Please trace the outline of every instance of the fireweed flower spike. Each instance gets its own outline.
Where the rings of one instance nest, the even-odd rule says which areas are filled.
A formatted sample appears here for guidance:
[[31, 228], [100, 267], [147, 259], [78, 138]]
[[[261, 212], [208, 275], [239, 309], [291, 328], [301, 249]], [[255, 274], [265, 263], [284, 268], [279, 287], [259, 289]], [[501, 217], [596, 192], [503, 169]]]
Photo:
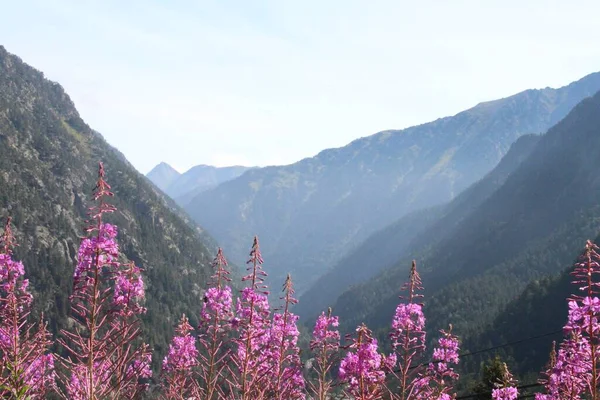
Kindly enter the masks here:
[[144, 287], [140, 270], [131, 263], [123, 265], [118, 262], [119, 248], [116, 240], [117, 228], [103, 221], [104, 214], [115, 212], [116, 208], [107, 202], [107, 198], [113, 196], [105, 179], [104, 166], [100, 162], [93, 200], [97, 203], [89, 209], [90, 221], [86, 231], [87, 235], [81, 242], [74, 274], [73, 292], [70, 298], [73, 318], [76, 326], [71, 330], [61, 330], [63, 338], [59, 341], [69, 355], [61, 361], [70, 375], [61, 377], [67, 393], [61, 393], [63, 398], [93, 400], [120, 398], [138, 398], [147, 386], [140, 380], [150, 377], [151, 355], [146, 344], [136, 345], [140, 330], [139, 315], [146, 311], [140, 304], [144, 297]]
[[221, 390], [224, 386], [223, 377], [227, 367], [227, 362], [231, 355], [228, 349], [229, 335], [231, 328], [231, 322], [234, 318], [231, 287], [226, 285], [230, 280], [227, 268], [227, 261], [220, 247], [212, 265], [215, 270], [210, 283], [211, 287], [206, 291], [200, 316], [200, 323], [198, 329], [199, 334], [198, 339], [200, 350], [199, 356], [200, 360], [199, 368], [202, 385], [206, 393], [204, 398], [210, 400], [225, 397]]
[[32, 297], [28, 290], [28, 280], [24, 279], [24, 268], [23, 264], [12, 259], [12, 250], [15, 242], [11, 226], [11, 219], [9, 216], [0, 242], [0, 394], [3, 398], [20, 399], [40, 399], [45, 398], [47, 393], [53, 390], [55, 385], [54, 360], [53, 356], [46, 353], [51, 343], [50, 336], [42, 319], [36, 326], [27, 321], [31, 309]]
[[310, 347], [314, 355], [313, 368], [317, 374], [318, 378], [316, 384], [309, 382], [311, 392], [316, 399], [321, 400], [325, 400], [329, 398], [330, 391], [332, 387], [332, 382], [329, 376], [330, 371], [333, 365], [337, 360], [339, 351], [340, 341], [340, 334], [337, 328], [339, 325], [338, 317], [330, 315], [332, 311], [329, 307], [327, 315], [323, 312], [317, 319], [313, 332], [313, 337], [310, 343]]
[[513, 400], [517, 399], [518, 394], [518, 390], [516, 388], [512, 387], [505, 387], [507, 388], [493, 389], [492, 394], [492, 399], [495, 400]]
[[243, 289], [237, 303], [236, 319], [232, 322], [237, 329], [238, 335], [236, 340], [237, 350], [233, 358], [234, 368], [240, 373], [234, 378], [238, 381], [233, 385], [239, 387], [239, 398], [243, 400], [259, 398], [263, 396], [267, 386], [259, 383], [266, 378], [262, 373], [265, 357], [268, 351], [268, 339], [270, 310], [267, 297], [268, 293], [263, 282], [266, 275], [261, 266], [263, 262], [257, 237], [255, 237], [253, 243], [248, 262], [248, 275], [243, 277], [242, 281], [250, 282], [250, 286]]
[[422, 304], [417, 302], [423, 296], [417, 292], [423, 289], [420, 277], [416, 268], [416, 262], [413, 261], [408, 282], [400, 289], [408, 294], [399, 297], [407, 302], [398, 304], [392, 323], [390, 335], [393, 347], [397, 356], [398, 366], [395, 376], [399, 383], [398, 398], [402, 400], [410, 399], [416, 384], [423, 386], [427, 383], [417, 379], [421, 371], [414, 367], [422, 355], [425, 348], [425, 318], [422, 308]]
[[448, 331], [443, 330], [439, 331], [442, 335], [438, 341], [438, 345], [433, 352], [432, 361], [428, 366], [425, 372], [418, 378], [414, 384], [414, 397], [418, 399], [438, 399], [451, 398], [449, 393], [452, 389], [453, 382], [457, 380], [459, 376], [450, 365], [459, 363], [459, 345], [458, 338], [452, 334], [452, 326], [451, 324]]
[[304, 393], [305, 383], [302, 374], [302, 366], [300, 358], [300, 350], [298, 346], [298, 341], [299, 333], [297, 326], [298, 317], [289, 311], [290, 306], [297, 303], [297, 300], [293, 297], [294, 293], [293, 284], [289, 273], [283, 286], [284, 295], [282, 298], [284, 301], [284, 306], [283, 313], [277, 313], [273, 315], [272, 325], [269, 332], [269, 345], [267, 351], [267, 361], [270, 374], [274, 374], [275, 378], [271, 383], [272, 385], [269, 396], [279, 400], [294, 399], [304, 399]]
[[492, 400], [513, 400], [517, 399], [518, 395], [518, 391], [516, 387], [517, 383], [508, 369], [507, 365], [503, 363], [502, 381], [497, 383], [496, 384], [496, 388], [492, 390]]
[[348, 347], [350, 350], [342, 360], [339, 369], [339, 379], [348, 384], [348, 393], [358, 400], [373, 400], [382, 398], [385, 379], [385, 370], [389, 368], [390, 362], [382, 355], [378, 353], [377, 340], [372, 337], [372, 333], [364, 324], [356, 329], [357, 336]]
[[169, 349], [168, 355], [164, 358], [163, 363], [164, 394], [165, 398], [171, 400], [200, 398], [200, 388], [198, 385], [194, 369], [198, 364], [198, 351], [196, 347], [196, 339], [190, 333], [193, 329], [184, 314], [176, 330], [176, 335], [173, 339]]
[[588, 240], [584, 252], [580, 257], [572, 273], [574, 277], [573, 283], [580, 286], [580, 290], [586, 294], [584, 296], [574, 295], [568, 301], [569, 310], [567, 322], [564, 328], [565, 338], [561, 344], [555, 360], [552, 360], [548, 370], [544, 373], [545, 379], [540, 381], [545, 384], [546, 394], [539, 394], [535, 399], [578, 399], [586, 395], [593, 400], [598, 400], [598, 338], [600, 334], [600, 326], [598, 322], [600, 317], [600, 302], [598, 295], [600, 283], [596, 282], [600, 272], [600, 257], [597, 246]]

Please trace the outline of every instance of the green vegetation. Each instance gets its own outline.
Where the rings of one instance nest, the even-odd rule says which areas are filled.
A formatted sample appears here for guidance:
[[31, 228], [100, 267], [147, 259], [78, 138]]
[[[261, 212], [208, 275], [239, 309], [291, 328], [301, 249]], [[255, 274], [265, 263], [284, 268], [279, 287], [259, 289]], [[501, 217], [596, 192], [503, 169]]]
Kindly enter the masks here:
[[114, 203], [120, 211], [109, 218], [121, 228], [119, 239], [124, 255], [143, 268], [147, 284], [147, 314], [144, 318], [144, 336], [155, 350], [155, 362], [159, 362], [164, 354], [175, 325], [183, 313], [189, 316], [192, 324], [196, 324], [201, 306], [205, 284], [211, 272], [209, 265], [216, 251], [211, 239], [200, 229], [184, 218], [173, 202], [164, 198], [145, 177], [137, 172], [120, 153], [110, 146], [81, 120], [72, 102], [59, 85], [44, 79], [43, 75], [0, 47], [0, 218], [12, 215], [18, 244], [15, 255], [26, 264], [36, 300], [34, 313], [44, 312], [51, 331], [57, 333], [58, 326], [64, 326], [69, 315], [68, 298], [70, 293], [77, 249], [83, 232], [98, 161], [103, 160], [115, 194]]
[[[541, 137], [531, 152], [490, 196], [453, 223], [434, 224], [412, 242], [424, 244], [419, 248], [405, 252], [396, 265], [369, 281], [350, 289], [339, 297], [334, 308], [342, 320], [350, 320], [345, 327], [347, 331], [360, 322], [384, 329], [397, 301], [398, 289], [406, 275], [410, 257], [416, 257], [421, 267], [423, 282], [427, 289], [425, 306], [430, 332], [434, 332], [452, 322], [456, 332], [464, 341], [463, 351], [472, 351], [522, 338], [559, 330], [564, 320], [555, 316], [564, 314], [564, 300], [571, 291], [566, 283], [566, 275], [557, 281], [546, 277], [559, 274], [571, 265], [588, 238], [596, 238], [600, 229], [600, 181], [597, 177], [600, 157], [600, 93], [582, 102], [563, 120]], [[517, 371], [540, 370], [545, 362], [552, 337], [548, 336], [530, 346], [530, 351], [509, 347], [502, 350], [507, 355], [514, 355]]]

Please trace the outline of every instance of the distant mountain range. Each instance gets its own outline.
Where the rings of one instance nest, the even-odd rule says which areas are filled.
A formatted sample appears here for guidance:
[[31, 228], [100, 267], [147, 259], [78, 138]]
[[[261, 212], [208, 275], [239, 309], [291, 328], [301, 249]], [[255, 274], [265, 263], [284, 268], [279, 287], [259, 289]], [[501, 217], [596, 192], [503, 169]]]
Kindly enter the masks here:
[[181, 176], [179, 172], [173, 168], [169, 164], [162, 162], [157, 165], [149, 172], [146, 175], [156, 186], [166, 193], [168, 188], [177, 178]]
[[202, 192], [213, 188], [224, 182], [237, 178], [245, 172], [254, 167], [235, 166], [225, 167], [217, 167], [206, 165], [198, 165], [181, 174], [165, 162], [161, 162], [146, 175], [154, 184], [176, 201], [180, 205], [186, 204], [197, 195]]
[[[160, 362], [179, 316], [184, 312], [195, 326], [217, 243], [203, 228], [214, 234], [232, 262], [244, 264], [254, 234], [259, 235], [270, 286], [277, 288], [287, 272], [291, 272], [301, 295], [297, 311], [309, 325], [315, 315], [331, 304], [346, 332], [365, 321], [378, 336], [385, 336], [412, 258], [417, 260], [425, 288], [425, 309], [430, 332], [452, 323], [464, 352], [559, 330], [566, 313], [564, 298], [570, 291], [568, 269], [588, 238], [599, 240], [600, 219], [600, 73], [593, 74], [562, 88], [525, 91], [504, 99], [483, 103], [456, 115], [407, 129], [381, 132], [288, 166], [257, 168], [196, 166], [182, 175], [164, 162], [158, 165], [145, 177], [134, 170], [126, 158], [84, 123], [64, 89], [0, 46], [0, 218], [12, 215], [18, 242], [16, 257], [23, 260], [35, 294], [35, 313], [45, 312], [54, 333], [68, 321], [72, 272], [99, 160], [104, 161], [118, 211], [110, 219], [119, 226], [119, 240], [124, 256], [143, 267], [147, 288], [144, 334]], [[504, 355], [516, 359], [520, 373], [540, 368], [552, 334], [522, 350], [503, 348]], [[479, 360], [469, 361], [477, 369]]]
[[155, 351], [155, 362], [159, 363], [166, 351], [176, 323], [184, 312], [193, 323], [197, 323], [206, 282], [212, 271], [211, 262], [216, 251], [215, 243], [208, 235], [130, 165], [122, 154], [106, 143], [100, 134], [94, 131], [82, 120], [70, 98], [59, 84], [46, 80], [43, 75], [0, 46], [0, 217], [3, 222], [8, 215], [12, 216], [17, 239], [16, 258], [23, 261], [34, 292], [36, 312], [44, 312], [54, 334], [66, 326], [70, 313], [68, 297], [71, 292], [73, 271], [80, 239], [83, 234], [92, 191], [96, 180], [98, 161], [104, 161], [108, 181], [112, 186], [117, 212], [107, 218], [119, 227], [118, 241], [125, 256], [143, 268], [146, 287], [146, 305], [149, 311], [144, 317], [144, 335]]
[[[496, 169], [480, 182], [463, 193], [465, 207], [451, 210], [457, 204], [449, 203], [447, 212], [435, 210], [433, 220], [411, 240], [411, 246], [394, 255], [396, 262], [372, 279], [354, 286], [341, 295], [334, 304], [334, 310], [346, 324], [345, 329], [351, 329], [355, 324], [365, 322], [374, 329], [386, 329], [398, 299], [400, 285], [407, 279], [410, 258], [417, 258], [426, 292], [425, 303], [429, 327], [433, 331], [452, 323], [456, 333], [464, 338], [466, 346], [478, 347], [498, 342], [499, 338], [516, 338], [515, 332], [534, 332], [534, 326], [519, 328], [519, 322], [534, 320], [542, 327], [561, 327], [566, 317], [564, 311], [565, 285], [544, 284], [546, 292], [542, 291], [539, 281], [560, 273], [570, 266], [582, 249], [586, 239], [595, 239], [600, 231], [600, 92], [592, 97], [584, 100], [563, 120], [534, 142], [532, 149], [523, 148], [523, 139], [513, 146], [523, 161], [516, 163], [507, 159], [515, 155], [510, 152], [498, 167], [516, 164], [500, 184], [482, 201], [479, 186], [494, 186], [490, 180], [498, 173]], [[379, 244], [384, 250], [392, 245], [387, 240], [395, 240], [397, 232], [405, 232], [413, 221], [408, 220], [393, 226], [387, 236], [381, 235]], [[532, 292], [538, 299], [544, 297], [551, 304], [560, 304], [560, 315], [550, 310], [535, 310], [531, 308]], [[332, 280], [346, 272], [340, 268]], [[530, 281], [535, 285], [523, 292]]]
[[465, 218], [469, 215], [500, 187], [504, 184], [509, 175], [527, 158], [540, 139], [539, 135], [523, 135], [513, 144], [497, 166], [483, 178], [461, 193], [450, 202], [442, 205], [410, 213], [391, 225], [375, 233], [359, 246], [348, 254], [330, 270], [315, 282], [301, 298], [296, 311], [305, 316], [313, 317], [334, 303], [339, 296], [351, 286], [363, 283], [385, 269], [393, 267], [398, 261], [416, 249], [426, 248], [449, 237]]
[[560, 89], [528, 90], [504, 99], [483, 103], [454, 116], [399, 131], [386, 131], [357, 140], [342, 148], [325, 150], [314, 157], [286, 166], [264, 168], [248, 171], [239, 177], [196, 195], [184, 208], [199, 223], [210, 231], [236, 262], [243, 263], [254, 233], [260, 235], [266, 269], [271, 275], [271, 284], [278, 285], [290, 271], [301, 293], [371, 235], [411, 212], [446, 203], [495, 167], [516, 139], [528, 133], [542, 133], [562, 119], [578, 102], [600, 90], [600, 73], [595, 73]]

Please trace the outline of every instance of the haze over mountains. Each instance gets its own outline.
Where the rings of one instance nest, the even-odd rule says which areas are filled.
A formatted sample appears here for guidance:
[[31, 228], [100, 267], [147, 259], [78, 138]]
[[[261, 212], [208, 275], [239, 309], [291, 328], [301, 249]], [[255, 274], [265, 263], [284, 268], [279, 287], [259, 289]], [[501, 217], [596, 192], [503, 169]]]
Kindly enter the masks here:
[[392, 267], [416, 249], [422, 249], [452, 235], [458, 225], [500, 187], [504, 184], [509, 175], [527, 158], [540, 139], [539, 135], [530, 134], [522, 136], [513, 144], [497, 166], [484, 177], [446, 204], [409, 213], [394, 223], [370, 236], [367, 240], [343, 257], [344, 258], [318, 280], [310, 288], [301, 298], [297, 311], [304, 316], [315, 316], [334, 303], [339, 296], [351, 286], [362, 283], [383, 270]]
[[206, 165], [198, 165], [181, 174], [165, 162], [161, 162], [146, 175], [153, 183], [181, 205], [185, 204], [192, 199], [198, 194], [209, 189], [213, 188], [226, 181], [236, 178], [252, 167], [241, 166], [217, 167]]
[[211, 238], [129, 164], [123, 155], [105, 142], [101, 135], [85, 124], [68, 95], [59, 84], [46, 80], [42, 73], [29, 66], [0, 46], [0, 216], [3, 226], [6, 216], [12, 216], [18, 246], [15, 251], [16, 257], [23, 261], [34, 292], [36, 312], [44, 312], [52, 332], [56, 334], [59, 327], [65, 327], [70, 314], [68, 297], [71, 292], [73, 271], [80, 239], [83, 234], [92, 192], [96, 181], [98, 161], [104, 161], [108, 180], [115, 195], [113, 202], [119, 210], [108, 218], [119, 227], [118, 239], [123, 254], [143, 268], [146, 288], [146, 305], [148, 312], [144, 317], [144, 336], [157, 352], [156, 362], [160, 362], [173, 332], [173, 325], [185, 312], [193, 323], [197, 320], [202, 302], [202, 292], [212, 269], [210, 265], [216, 249]]
[[[452, 323], [456, 330], [473, 345], [500, 335], [492, 335], [498, 328], [499, 320], [506, 322], [519, 306], [531, 311], [529, 294], [519, 298], [522, 303], [505, 310], [505, 306], [520, 295], [528, 283], [557, 274], [568, 268], [583, 248], [586, 239], [597, 237], [600, 225], [600, 92], [591, 98], [585, 99], [565, 118], [540, 138], [527, 156], [489, 197], [466, 213], [458, 223], [441, 219], [419, 234], [421, 246], [410, 249], [398, 257], [396, 265], [375, 277], [348, 290], [339, 297], [333, 308], [351, 328], [358, 321], [365, 321], [373, 328], [385, 328], [396, 304], [400, 285], [407, 277], [409, 259], [416, 256], [426, 290], [426, 307], [429, 328], [433, 331]], [[540, 313], [536, 318], [542, 327], [552, 326], [548, 319], [558, 317], [554, 313]], [[543, 293], [544, 298], [556, 297], [564, 302], [564, 290], [550, 286], [552, 293]], [[506, 337], [515, 337], [507, 327]], [[491, 174], [479, 184], [485, 184]]]
[[600, 89], [600, 74], [595, 73], [560, 89], [528, 90], [507, 98], [480, 104], [455, 116], [398, 131], [386, 131], [357, 140], [342, 148], [330, 149], [291, 165], [253, 170], [194, 197], [185, 207], [190, 215], [213, 234], [232, 259], [239, 263], [243, 263], [253, 235], [259, 234], [267, 269], [274, 285], [283, 280], [286, 273], [291, 272], [301, 293], [337, 263], [346, 254], [375, 232], [413, 211], [445, 203], [490, 171], [500, 160], [515, 140], [526, 133], [542, 133], [559, 121], [580, 101]]
[[[379, 334], [385, 334], [411, 259], [416, 258], [425, 286], [428, 327], [432, 332], [452, 322], [467, 351], [536, 333], [534, 325], [550, 331], [562, 323], [551, 310], [539, 311], [542, 307], [558, 308], [569, 291], [567, 269], [588, 238], [598, 238], [600, 223], [600, 73], [591, 74], [561, 89], [528, 90], [504, 99], [483, 103], [456, 115], [406, 129], [384, 131], [290, 165], [261, 168], [197, 166], [182, 174], [163, 162], [144, 177], [98, 133], [87, 126], [64, 90], [0, 46], [0, 217], [12, 215], [19, 244], [15, 255], [24, 261], [35, 292], [37, 312], [44, 311], [54, 332], [68, 320], [68, 303], [73, 267], [99, 159], [104, 161], [119, 212], [112, 217], [120, 229], [119, 240], [124, 255], [144, 268], [147, 286], [147, 311], [144, 334], [161, 357], [178, 317], [185, 312], [195, 326], [216, 245], [213, 235], [233, 262], [244, 264], [254, 234], [259, 235], [270, 287], [277, 288], [290, 271], [302, 296], [296, 310], [310, 326], [311, 318], [331, 304], [347, 331], [364, 321]], [[538, 367], [544, 358], [542, 341], [518, 361], [522, 372]], [[184, 207], [193, 220], [162, 191]]]

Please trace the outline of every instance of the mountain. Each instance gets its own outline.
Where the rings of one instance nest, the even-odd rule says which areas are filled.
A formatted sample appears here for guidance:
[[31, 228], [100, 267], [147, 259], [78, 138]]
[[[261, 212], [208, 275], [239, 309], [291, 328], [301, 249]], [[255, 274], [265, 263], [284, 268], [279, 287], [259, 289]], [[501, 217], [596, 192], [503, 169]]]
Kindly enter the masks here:
[[[572, 284], [571, 267], [558, 275], [537, 279], [530, 283], [520, 295], [513, 300], [499, 313], [485, 330], [477, 335], [465, 338], [463, 345], [470, 349], [490, 348], [510, 343], [515, 344], [501, 348], [502, 358], [512, 360], [510, 368], [514, 372], [522, 376], [531, 373], [538, 373], [543, 370], [549, 359], [549, 354], [553, 341], [560, 343], [563, 337], [562, 328], [567, 320], [568, 308], [566, 299], [577, 292], [577, 286]], [[468, 368], [482, 360], [469, 360]]]
[[200, 193], [215, 187], [222, 183], [238, 177], [252, 167], [241, 166], [217, 167], [206, 165], [198, 165], [191, 168], [183, 174], [180, 174], [167, 164], [162, 162], [146, 175], [150, 180], [179, 204], [184, 205]]
[[[572, 263], [586, 239], [597, 237], [600, 227], [600, 92], [594, 96], [583, 101], [564, 119], [542, 136], [529, 155], [507, 178], [499, 188], [438, 241], [433, 240], [432, 245], [413, 250], [409, 256], [416, 257], [426, 290], [426, 307], [430, 329], [434, 330], [452, 323], [457, 334], [467, 338], [481, 333], [510, 301], [520, 295], [528, 283], [559, 272]], [[349, 289], [338, 298], [335, 307], [336, 313], [351, 326], [365, 319], [373, 327], [387, 326], [398, 300], [399, 288], [407, 278], [409, 257], [405, 257], [370, 281]], [[428, 234], [435, 238], [436, 233], [434, 228]]]
[[70, 312], [68, 297], [71, 291], [75, 260], [97, 174], [98, 160], [104, 161], [108, 181], [115, 195], [113, 202], [119, 210], [107, 218], [119, 228], [118, 241], [125, 256], [142, 267], [146, 285], [146, 306], [149, 310], [143, 319], [145, 337], [155, 349], [154, 362], [160, 362], [179, 318], [186, 312], [194, 325], [198, 320], [205, 284], [212, 271], [210, 264], [216, 251], [206, 233], [185, 217], [184, 213], [168, 200], [116, 150], [82, 120], [71, 100], [60, 85], [45, 79], [42, 73], [32, 68], [0, 46], [0, 219], [12, 216], [17, 239], [16, 258], [23, 261], [34, 292], [36, 312], [44, 311], [53, 333], [66, 326]]
[[453, 232], [456, 226], [500, 187], [508, 177], [529, 155], [540, 139], [539, 135], [523, 135], [513, 144], [497, 166], [483, 178], [461, 193], [451, 201], [443, 205], [413, 212], [403, 217], [398, 221], [372, 235], [358, 247], [345, 256], [330, 270], [316, 281], [301, 298], [296, 310], [299, 314], [309, 317], [315, 316], [332, 304], [350, 286], [362, 283], [383, 270], [391, 267], [401, 258], [408, 255], [412, 249], [419, 249], [441, 240]]
[[507, 98], [480, 104], [454, 116], [398, 131], [386, 131], [354, 141], [345, 147], [327, 150], [291, 165], [252, 170], [211, 190], [199, 194], [184, 207], [190, 215], [213, 234], [237, 263], [244, 262], [248, 240], [255, 234], [260, 235], [266, 269], [276, 285], [289, 271], [294, 276], [299, 294], [304, 291], [339, 260], [372, 234], [411, 212], [448, 202], [471, 184], [480, 179], [495, 166], [517, 138], [528, 133], [542, 133], [564, 117], [576, 103], [600, 90], [600, 72], [559, 89], [528, 90]]
[[[563, 338], [563, 327], [566, 323], [569, 309], [567, 299], [582, 294], [579, 289], [582, 285], [573, 283], [574, 279], [572, 274], [574, 262], [581, 262], [580, 256], [584, 254], [585, 242], [581, 242], [576, 252], [572, 254], [570, 262], [564, 264], [566, 268], [557, 274], [535, 280], [527, 285], [524, 291], [507, 305], [494, 319], [490, 325], [480, 334], [467, 338], [464, 344], [470, 348], [481, 348], [501, 346], [507, 343], [515, 343], [509, 346], [503, 346], [503, 357], [514, 360], [511, 370], [523, 375], [528, 373], [541, 371], [548, 361], [550, 349], [553, 341], [560, 343]], [[600, 245], [600, 236], [588, 238], [596, 244]]]
[[154, 167], [146, 176], [159, 188], [164, 191], [178, 178], [181, 174], [165, 162], [161, 162], [161, 163]]

